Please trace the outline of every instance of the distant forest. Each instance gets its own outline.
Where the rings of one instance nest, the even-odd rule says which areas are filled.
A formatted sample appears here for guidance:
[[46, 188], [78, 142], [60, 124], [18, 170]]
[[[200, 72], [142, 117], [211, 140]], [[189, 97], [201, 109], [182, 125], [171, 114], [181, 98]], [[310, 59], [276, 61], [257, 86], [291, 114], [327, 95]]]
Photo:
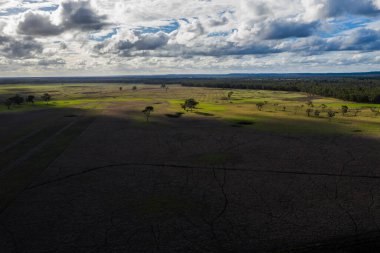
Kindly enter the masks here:
[[292, 91], [305, 92], [311, 95], [317, 95], [336, 98], [348, 101], [351, 101], [363, 103], [380, 103], [380, 78], [310, 78], [288, 79], [276, 79], [272, 78], [256, 79], [227, 79], [210, 79], [182, 80], [181, 83], [183, 86], [194, 87], [203, 87], [218, 88], [231, 89], [235, 88], [242, 89], [267, 90], [282, 91]]
[[311, 95], [317, 95], [336, 98], [344, 100], [365, 103], [376, 103], [380, 104], [380, 72], [370, 72], [366, 73], [326, 74], [240, 74], [218, 75], [167, 75], [145, 76], [117, 76], [95, 77], [46, 77], [12, 78], [0, 78], [0, 84], [37, 84], [66, 83], [115, 83], [150, 84], [154, 85], [167, 84], [179, 84], [189, 87], [204, 87], [230, 89], [246, 89], [305, 92]]

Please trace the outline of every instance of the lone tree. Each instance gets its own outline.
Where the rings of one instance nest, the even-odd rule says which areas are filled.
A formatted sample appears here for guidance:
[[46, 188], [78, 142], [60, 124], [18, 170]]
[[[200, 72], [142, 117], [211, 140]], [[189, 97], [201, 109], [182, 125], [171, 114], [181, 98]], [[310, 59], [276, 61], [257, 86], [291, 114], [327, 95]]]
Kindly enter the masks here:
[[9, 99], [8, 99], [4, 101], [4, 105], [7, 106], [7, 109], [10, 110], [12, 103], [13, 102]]
[[232, 95], [235, 93], [231, 91], [229, 92], [228, 93], [227, 97], [229, 102], [232, 103], [231, 98], [232, 100]]
[[151, 114], [151, 112], [155, 111], [154, 110], [154, 107], [152, 106], [147, 106], [142, 112], [145, 114], [147, 122], [149, 122], [149, 118]]
[[27, 103], [31, 103], [34, 104], [35, 96], [31, 95], [29, 95], [28, 97], [27, 95], [26, 101]]
[[186, 100], [185, 101], [181, 106], [185, 111], [189, 111], [189, 110], [191, 111], [196, 108], [196, 106], [200, 103], [195, 100], [196, 99], [191, 98]]
[[346, 112], [347, 114], [349, 110], [348, 106], [344, 105], [341, 107], [341, 108], [342, 115], [345, 116]]
[[122, 91], [123, 89], [123, 87], [119, 87], [119, 91]]
[[161, 84], [161, 88], [164, 89], [165, 89], [166, 93], [168, 91], [169, 87], [165, 84]]
[[132, 89], [133, 91], [137, 91], [137, 86], [133, 86]]
[[41, 99], [46, 102], [47, 105], [51, 99], [51, 95], [47, 93], [46, 93], [42, 95]]
[[335, 114], [337, 114], [333, 111], [332, 110], [328, 110], [327, 113], [328, 116], [330, 120], [334, 117], [335, 117]]
[[313, 110], [309, 108], [307, 109], [306, 110], [307, 116], [310, 117], [310, 116], [313, 111]]
[[256, 106], [259, 111], [262, 111], [263, 107], [264, 107], [265, 103], [261, 102], [257, 103], [256, 102]]

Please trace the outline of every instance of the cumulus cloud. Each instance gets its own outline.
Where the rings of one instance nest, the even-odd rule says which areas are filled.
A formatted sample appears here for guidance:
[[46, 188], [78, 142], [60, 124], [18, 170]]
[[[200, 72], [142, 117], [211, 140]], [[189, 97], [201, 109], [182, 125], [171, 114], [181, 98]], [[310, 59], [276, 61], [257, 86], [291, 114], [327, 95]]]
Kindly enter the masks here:
[[[137, 67], [150, 68], [149, 73], [154, 69], [163, 71], [183, 69], [203, 65], [199, 61], [205, 61], [202, 70], [210, 67], [220, 70], [230, 71], [236, 68], [259, 70], [272, 67], [283, 70], [290, 61], [293, 68], [303, 65], [312, 66], [326, 62], [326, 55], [334, 55], [337, 63], [358, 64], [363, 61], [379, 64], [377, 52], [380, 51], [380, 0], [201, 0], [185, 2], [181, 0], [142, 0], [138, 1], [126, 0], [58, 0], [28, 1], [22, 0], [0, 1], [0, 66], [10, 65], [19, 66], [21, 59], [27, 59], [30, 68], [41, 69], [63, 69], [69, 71], [92, 71], [96, 73], [101, 70], [112, 72], [111, 70], [124, 72], [127, 64], [131, 71], [138, 71]], [[343, 60], [348, 54], [355, 55], [355, 60]], [[369, 51], [373, 54], [373, 61], [369, 60]], [[127, 56], [129, 65], [124, 62]], [[187, 64], [180, 64], [181, 60]]]
[[25, 14], [24, 19], [18, 25], [18, 32], [21, 34], [40, 36], [50, 36], [57, 35], [62, 33], [64, 29], [60, 26], [52, 24], [52, 23], [49, 16], [47, 15], [30, 12], [29, 12]]
[[42, 53], [43, 49], [43, 48], [42, 44], [36, 41], [31, 37], [25, 37], [21, 39], [15, 39], [10, 37], [4, 36], [0, 36], [0, 54], [3, 56], [10, 58], [31, 58], [37, 56]]
[[20, 34], [23, 34], [35, 36], [53, 36], [58, 35], [66, 31], [73, 30], [90, 31], [95, 30], [99, 30], [108, 25], [106, 21], [107, 17], [106, 15], [99, 15], [93, 10], [89, 2], [63, 2], [58, 10], [59, 14], [58, 19], [60, 20], [58, 25], [54, 24], [49, 14], [45, 14], [40, 12], [28, 12], [23, 15], [23, 20], [19, 22], [17, 29]]
[[99, 30], [107, 25], [106, 19], [107, 21], [107, 15], [100, 15], [95, 12], [91, 7], [90, 2], [84, 1], [86, 2], [66, 2], [62, 3], [61, 8], [62, 21], [63, 25], [66, 29], [77, 29], [86, 31], [91, 30]]

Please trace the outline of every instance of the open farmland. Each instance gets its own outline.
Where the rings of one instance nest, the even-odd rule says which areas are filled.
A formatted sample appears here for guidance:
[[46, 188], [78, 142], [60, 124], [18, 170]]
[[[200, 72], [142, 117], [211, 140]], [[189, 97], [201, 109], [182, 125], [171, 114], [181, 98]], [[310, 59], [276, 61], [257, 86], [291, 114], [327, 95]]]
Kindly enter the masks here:
[[[336, 252], [347, 252], [351, 249], [363, 250], [378, 246], [380, 218], [380, 106], [376, 104], [361, 104], [295, 92], [184, 87], [171, 84], [168, 89], [155, 85], [125, 84], [56, 84], [52, 85], [0, 85], [0, 101], [16, 94], [23, 96], [36, 95], [35, 103], [0, 107], [0, 248], [7, 252], [192, 252], [196, 251], [221, 252]], [[191, 97], [200, 103], [191, 111], [182, 110], [181, 104]], [[148, 106], [154, 107], [148, 121], [142, 111]], [[39, 99], [44, 92], [53, 96], [51, 101], [46, 102]]]

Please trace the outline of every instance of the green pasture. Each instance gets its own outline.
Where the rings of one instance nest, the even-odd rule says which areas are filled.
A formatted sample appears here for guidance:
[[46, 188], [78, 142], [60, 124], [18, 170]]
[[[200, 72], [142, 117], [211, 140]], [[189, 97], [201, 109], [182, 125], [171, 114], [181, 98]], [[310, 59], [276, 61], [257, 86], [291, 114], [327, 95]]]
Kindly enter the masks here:
[[[18, 106], [12, 106], [9, 111], [4, 104], [0, 105], [0, 113], [11, 113], [60, 108], [76, 108], [86, 110], [104, 110], [108, 108], [121, 106], [129, 109], [129, 119], [142, 123], [145, 121], [145, 117], [141, 112], [145, 106], [153, 105], [156, 110], [152, 113], [151, 122], [156, 122], [175, 121], [164, 115], [180, 112], [184, 112], [181, 118], [213, 119], [232, 127], [243, 127], [258, 131], [295, 133], [330, 134], [346, 134], [376, 136], [380, 136], [380, 114], [376, 115], [371, 108], [380, 108], [379, 104], [363, 104], [344, 101], [336, 99], [317, 96], [311, 97], [304, 93], [261, 90], [229, 90], [206, 88], [192, 88], [175, 85], [170, 85], [167, 91], [156, 85], [128, 84], [53, 84], [49, 85], [0, 85], [0, 101], [4, 101], [8, 97], [18, 94], [22, 96], [34, 95], [37, 101], [33, 104], [25, 104]], [[199, 103], [196, 110], [192, 112], [186, 112], [182, 110], [181, 105], [186, 98], [195, 98]], [[45, 93], [52, 94], [52, 100], [48, 103], [43, 102], [40, 98]], [[348, 106], [349, 111], [345, 116], [340, 112], [343, 105]], [[332, 118], [328, 117], [327, 110], [336, 111], [336, 116]], [[265, 103], [261, 112], [256, 107], [256, 103]], [[226, 99], [229, 91], [234, 91], [231, 100]], [[307, 108], [313, 110], [309, 118], [306, 113]], [[321, 111], [319, 116], [313, 115], [316, 110]], [[307, 101], [312, 101], [313, 105], [307, 105]], [[132, 90], [133, 85], [137, 87], [136, 91]]]

